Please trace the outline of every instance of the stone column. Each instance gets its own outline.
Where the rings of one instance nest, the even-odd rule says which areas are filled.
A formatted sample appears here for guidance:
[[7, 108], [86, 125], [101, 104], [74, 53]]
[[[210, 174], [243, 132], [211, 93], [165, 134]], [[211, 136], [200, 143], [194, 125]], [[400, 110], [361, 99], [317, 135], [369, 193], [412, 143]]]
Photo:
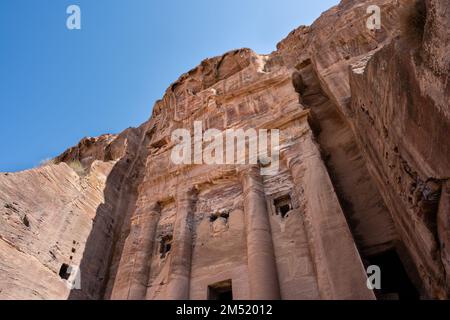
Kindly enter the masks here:
[[239, 174], [243, 188], [244, 208], [247, 237], [247, 251], [250, 292], [250, 299], [257, 300], [276, 300], [281, 298], [276, 264], [272, 239], [270, 224], [267, 207], [262, 178], [260, 174], [260, 168], [257, 166], [253, 166], [248, 169], [241, 171]]
[[170, 253], [169, 279], [167, 287], [167, 299], [174, 300], [189, 300], [190, 282], [192, 243], [192, 231], [191, 220], [195, 206], [196, 194], [196, 190], [192, 188], [181, 192], [177, 196], [177, 206], [176, 219], [174, 227], [172, 249]]
[[130, 233], [126, 240], [122, 254], [121, 260], [117, 274], [118, 276], [116, 280], [112, 294], [112, 299], [144, 300], [146, 296], [147, 286], [150, 270], [151, 261], [157, 226], [160, 216], [160, 208], [158, 203], [154, 202], [148, 207], [139, 209], [131, 220]]
[[309, 132], [301, 137], [283, 153], [285, 157], [292, 176], [296, 195], [304, 199], [306, 206], [304, 213], [304, 222], [310, 249], [315, 268], [320, 294], [323, 299], [375, 299], [374, 293], [366, 287], [367, 277], [366, 273], [332, 183], [311, 132]]

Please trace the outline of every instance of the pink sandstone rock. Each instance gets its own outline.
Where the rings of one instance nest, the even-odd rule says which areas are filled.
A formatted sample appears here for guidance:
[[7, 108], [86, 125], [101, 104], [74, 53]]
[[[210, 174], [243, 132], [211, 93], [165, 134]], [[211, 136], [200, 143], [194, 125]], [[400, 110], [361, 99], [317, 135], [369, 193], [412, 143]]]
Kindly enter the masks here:
[[[249, 299], [380, 299], [412, 297], [447, 299], [450, 294], [450, 248], [449, 125], [450, 5], [445, 1], [425, 0], [423, 35], [417, 42], [411, 41], [403, 22], [411, 0], [343, 0], [308, 27], [303, 26], [291, 32], [271, 55], [259, 55], [249, 49], [233, 50], [221, 56], [204, 60], [199, 66], [180, 77], [155, 104], [151, 118], [139, 128], [130, 128], [119, 134], [84, 139], [45, 166], [22, 172], [0, 174], [0, 299], [216, 299], [220, 298]], [[280, 167], [277, 175], [261, 175], [260, 165], [240, 165], [174, 164], [170, 155], [176, 144], [170, 137], [175, 129], [193, 127], [194, 121], [201, 121], [204, 129], [280, 129]], [[366, 267], [380, 264], [383, 279], [396, 278], [399, 282], [396, 289], [368, 290]], [[372, 32], [366, 27], [367, 7], [376, 4], [382, 9], [382, 27]], [[81, 289], [70, 290], [63, 278], [69, 276], [67, 266], [79, 266]]]

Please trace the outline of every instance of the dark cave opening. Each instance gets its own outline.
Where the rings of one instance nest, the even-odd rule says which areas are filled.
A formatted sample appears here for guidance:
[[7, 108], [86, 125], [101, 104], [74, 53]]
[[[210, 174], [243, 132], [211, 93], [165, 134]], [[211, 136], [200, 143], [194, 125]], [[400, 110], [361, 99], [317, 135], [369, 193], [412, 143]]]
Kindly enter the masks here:
[[68, 280], [70, 277], [70, 268], [68, 264], [63, 263], [60, 268], [59, 275], [61, 279]]
[[374, 290], [378, 300], [419, 300], [420, 296], [419, 293], [413, 284], [406, 271], [400, 258], [395, 250], [390, 250], [379, 254], [372, 256], [367, 259], [371, 265], [375, 265], [379, 267], [381, 271], [381, 289], [377, 290], [377, 289]]
[[162, 236], [160, 243], [160, 257], [161, 259], [165, 258], [167, 254], [171, 251], [172, 247], [173, 236], [171, 235], [167, 235], [163, 237]]
[[277, 215], [279, 215], [283, 218], [287, 217], [289, 212], [292, 210], [292, 201], [290, 195], [285, 195], [274, 200], [275, 211]]

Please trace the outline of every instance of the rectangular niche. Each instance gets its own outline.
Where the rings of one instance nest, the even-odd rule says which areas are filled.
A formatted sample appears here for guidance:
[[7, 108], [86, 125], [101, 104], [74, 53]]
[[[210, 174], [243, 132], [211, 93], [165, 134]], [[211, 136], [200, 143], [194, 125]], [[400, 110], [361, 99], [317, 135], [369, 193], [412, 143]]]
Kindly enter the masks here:
[[282, 218], [286, 218], [291, 210], [293, 210], [293, 207], [291, 198], [289, 194], [287, 194], [274, 199], [273, 202], [274, 207], [275, 211], [275, 214], [280, 216]]
[[233, 300], [232, 283], [232, 279], [227, 279], [229, 280], [222, 281], [208, 286], [208, 300], [230, 301]]

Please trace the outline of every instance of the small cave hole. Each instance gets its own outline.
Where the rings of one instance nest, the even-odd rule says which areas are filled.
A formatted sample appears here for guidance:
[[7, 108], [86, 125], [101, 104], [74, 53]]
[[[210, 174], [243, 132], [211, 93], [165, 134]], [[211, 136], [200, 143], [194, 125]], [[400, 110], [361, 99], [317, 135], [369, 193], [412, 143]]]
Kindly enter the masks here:
[[289, 212], [293, 209], [290, 195], [285, 195], [274, 200], [275, 211], [277, 215], [279, 215], [283, 218], [287, 217]]
[[24, 215], [23, 219], [22, 220], [25, 226], [28, 228], [30, 227], [30, 223], [28, 218], [27, 215]]
[[160, 258], [163, 259], [166, 257], [166, 256], [170, 251], [172, 247], [173, 236], [171, 235], [166, 235], [161, 238], [160, 247]]
[[221, 212], [218, 212], [210, 215], [209, 218], [210, 222], [214, 222], [215, 221], [219, 218], [223, 218], [228, 221], [229, 216], [229, 212], [225, 211]]
[[59, 277], [60, 275], [61, 279], [68, 280], [70, 276], [70, 266], [68, 264], [64, 263], [63, 263], [59, 271]]

